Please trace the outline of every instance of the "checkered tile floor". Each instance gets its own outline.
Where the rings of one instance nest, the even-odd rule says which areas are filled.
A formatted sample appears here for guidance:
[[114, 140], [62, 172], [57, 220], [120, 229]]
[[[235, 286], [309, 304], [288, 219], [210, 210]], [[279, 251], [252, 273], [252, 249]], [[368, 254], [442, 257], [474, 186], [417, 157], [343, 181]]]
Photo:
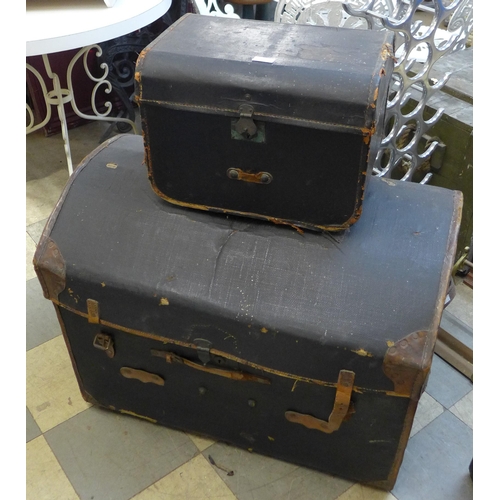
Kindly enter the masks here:
[[[419, 405], [409, 443], [396, 485], [392, 492], [384, 492], [192, 435], [162, 427], [143, 420], [94, 407], [83, 401], [76, 382], [66, 347], [52, 305], [44, 298], [31, 263], [35, 248], [46, 221], [68, 178], [62, 142], [59, 136], [45, 137], [42, 132], [27, 136], [26, 229], [26, 351], [26, 488], [28, 500], [65, 500], [70, 499], [99, 500], [158, 499], [321, 500], [325, 499], [354, 500], [472, 500], [472, 482], [467, 470], [472, 456], [472, 383], [440, 358], [435, 355], [428, 385]], [[100, 136], [108, 126], [102, 123], [92, 123], [70, 131], [72, 153], [75, 163], [96, 147]], [[462, 309], [472, 302], [472, 291], [459, 289]], [[209, 463], [209, 455], [219, 464], [234, 471], [232, 476]]]

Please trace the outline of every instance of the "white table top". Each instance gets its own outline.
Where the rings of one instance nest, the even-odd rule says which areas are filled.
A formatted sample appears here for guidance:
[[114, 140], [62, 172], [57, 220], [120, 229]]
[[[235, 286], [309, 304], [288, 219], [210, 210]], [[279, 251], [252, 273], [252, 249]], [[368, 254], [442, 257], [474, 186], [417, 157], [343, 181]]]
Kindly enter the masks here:
[[115, 38], [129, 33], [145, 26], [158, 19], [167, 12], [171, 5], [171, 0], [117, 0], [112, 7], [107, 7], [105, 0], [26, 0], [25, 30], [26, 34], [26, 56], [30, 56], [58, 52], [83, 47]]

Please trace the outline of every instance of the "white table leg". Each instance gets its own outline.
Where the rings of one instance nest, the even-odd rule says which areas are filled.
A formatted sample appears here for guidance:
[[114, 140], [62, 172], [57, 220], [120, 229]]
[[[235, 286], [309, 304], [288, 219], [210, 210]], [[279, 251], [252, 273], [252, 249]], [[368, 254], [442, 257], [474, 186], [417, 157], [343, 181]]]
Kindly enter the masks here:
[[69, 175], [71, 175], [73, 171], [72, 161], [69, 140], [66, 117], [64, 108], [64, 104], [73, 98], [72, 92], [68, 91], [63, 92], [58, 75], [52, 72], [47, 54], [42, 56], [42, 57], [47, 75], [51, 78], [53, 82], [54, 90], [46, 95], [46, 100], [47, 106], [52, 105], [56, 105], [59, 119], [61, 123], [61, 132], [64, 144], [64, 147], [66, 155]]
[[[26, 107], [29, 118], [29, 122], [26, 128], [27, 134], [39, 129], [46, 125], [50, 119], [52, 111], [52, 106], [56, 106], [61, 124], [61, 131], [66, 155], [69, 175], [73, 172], [72, 160], [64, 104], [70, 103], [75, 115], [88, 120], [96, 120], [110, 122], [124, 122], [129, 124], [136, 135], [137, 131], [133, 120], [108, 116], [112, 109], [112, 104], [108, 101], [104, 104], [106, 109], [104, 112], [99, 112], [96, 105], [96, 93], [101, 85], [106, 86], [104, 90], [108, 95], [112, 90], [112, 86], [106, 79], [109, 72], [108, 66], [104, 63], [99, 66], [103, 71], [102, 77], [96, 77], [89, 71], [87, 59], [90, 51], [95, 48], [99, 57], [102, 53], [101, 49], [97, 44], [80, 49], [70, 61], [67, 70], [67, 77], [68, 89], [61, 88], [60, 80], [57, 74], [53, 72], [47, 55], [42, 55], [45, 71], [53, 83], [53, 91], [48, 90], [40, 73], [32, 65], [26, 64], [27, 69], [32, 72], [40, 83], [45, 100], [47, 109], [46, 117], [36, 125], [33, 112], [26, 103]], [[83, 56], [84, 71], [95, 84], [91, 97], [91, 104], [94, 115], [90, 115], [80, 111], [75, 101], [72, 78], [73, 69], [78, 59]]]

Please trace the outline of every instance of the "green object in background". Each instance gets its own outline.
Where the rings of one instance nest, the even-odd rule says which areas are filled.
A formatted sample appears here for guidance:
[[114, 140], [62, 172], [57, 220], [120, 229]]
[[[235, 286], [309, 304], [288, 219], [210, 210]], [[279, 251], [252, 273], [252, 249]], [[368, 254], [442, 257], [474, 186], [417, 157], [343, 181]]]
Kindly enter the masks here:
[[[444, 113], [427, 134], [433, 138], [438, 138], [440, 143], [444, 144], [444, 149], [439, 148], [432, 154], [430, 170], [433, 175], [428, 184], [463, 192], [464, 198], [462, 220], [458, 240], [457, 255], [461, 255], [466, 247], [470, 247], [473, 233], [473, 48], [458, 51], [442, 58], [436, 63], [433, 73], [436, 78], [440, 78], [445, 72], [452, 72], [451, 77], [441, 91], [430, 99], [424, 111], [424, 119], [430, 119], [440, 107], [444, 108]], [[406, 109], [414, 109], [419, 95], [415, 95], [415, 99], [410, 99]]]

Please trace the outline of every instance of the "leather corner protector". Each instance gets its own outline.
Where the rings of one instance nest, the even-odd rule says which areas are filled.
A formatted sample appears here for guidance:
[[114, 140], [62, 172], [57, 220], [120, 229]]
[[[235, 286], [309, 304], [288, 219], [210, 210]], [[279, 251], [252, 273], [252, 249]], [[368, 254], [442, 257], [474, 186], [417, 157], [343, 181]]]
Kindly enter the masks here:
[[100, 403], [98, 403], [96, 399], [88, 393], [85, 390], [81, 389], [81, 394], [84, 401], [94, 406], [101, 406]]
[[37, 248], [34, 259], [34, 264], [35, 270], [43, 290], [45, 298], [53, 300], [57, 300], [59, 295], [66, 287], [66, 265], [61, 253], [56, 243], [52, 239], [48, 238]]
[[387, 350], [384, 358], [383, 367], [384, 374], [394, 383], [394, 391], [400, 395], [418, 399], [420, 396], [420, 387], [416, 385], [419, 375], [424, 383], [430, 368], [430, 362], [426, 363], [426, 354], [430, 333], [426, 331], [418, 331], [408, 335], [397, 342]]
[[389, 479], [364, 483], [364, 485], [386, 491], [390, 492], [394, 487], [395, 485], [395, 479], [391, 478], [389, 478]]

